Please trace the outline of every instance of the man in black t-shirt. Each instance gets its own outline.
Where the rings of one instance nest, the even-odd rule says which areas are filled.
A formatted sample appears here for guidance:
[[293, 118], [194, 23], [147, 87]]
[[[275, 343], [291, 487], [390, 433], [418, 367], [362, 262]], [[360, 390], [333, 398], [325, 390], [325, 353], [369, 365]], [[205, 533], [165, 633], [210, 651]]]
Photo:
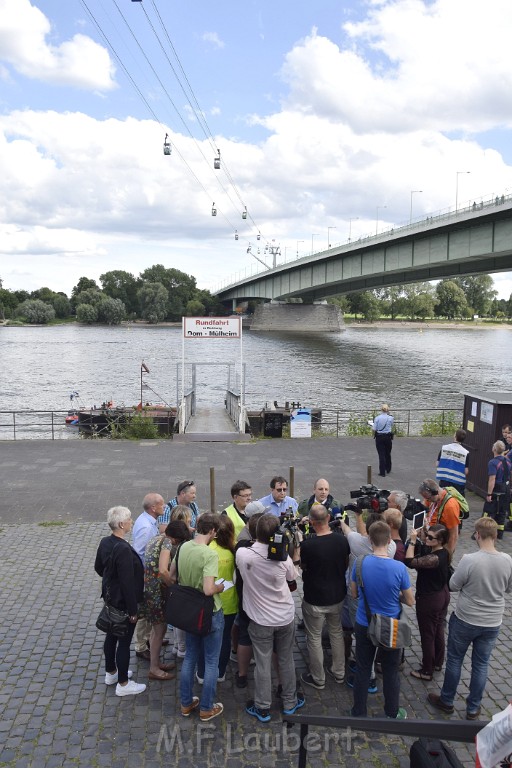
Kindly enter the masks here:
[[346, 584], [345, 575], [349, 559], [349, 545], [344, 535], [334, 535], [329, 526], [330, 513], [322, 504], [313, 504], [309, 514], [310, 525], [316, 535], [307, 539], [301, 543], [299, 556], [304, 588], [304, 595], [302, 609], [309, 655], [310, 672], [301, 674], [302, 682], [317, 689], [323, 689], [325, 685], [325, 673], [323, 664], [322, 629], [326, 621], [332, 651], [332, 667], [327, 670], [338, 683], [344, 683], [345, 660], [343, 632], [340, 619], [341, 605], [346, 595]]

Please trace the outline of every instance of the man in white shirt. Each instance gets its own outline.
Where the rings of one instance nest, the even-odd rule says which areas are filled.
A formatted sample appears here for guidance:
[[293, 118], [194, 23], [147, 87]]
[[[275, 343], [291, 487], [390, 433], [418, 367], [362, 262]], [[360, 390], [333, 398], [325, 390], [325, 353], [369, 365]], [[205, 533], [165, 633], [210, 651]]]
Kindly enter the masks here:
[[261, 722], [268, 722], [271, 718], [269, 710], [271, 705], [271, 665], [273, 648], [277, 653], [282, 690], [283, 714], [292, 714], [306, 703], [304, 697], [297, 694], [295, 665], [293, 656], [295, 632], [295, 610], [293, 597], [288, 583], [297, 580], [297, 571], [290, 557], [284, 561], [268, 560], [269, 543], [279, 526], [279, 521], [275, 515], [265, 514], [259, 519], [257, 527], [257, 539], [251, 547], [239, 549], [236, 554], [236, 563], [243, 580], [243, 607], [250, 620], [248, 630], [252, 643], [255, 662], [255, 681], [254, 700], [247, 703], [246, 712]]
[[[133, 526], [132, 533], [133, 547], [139, 556], [143, 564], [145, 564], [145, 549], [148, 542], [158, 534], [157, 517], [163, 513], [165, 503], [163, 498], [159, 493], [151, 492], [146, 495], [143, 500], [143, 511], [136, 520]], [[148, 645], [149, 636], [151, 631], [151, 626], [146, 619], [141, 617], [137, 622], [135, 633], [135, 648], [137, 657], [150, 661], [150, 656]]]

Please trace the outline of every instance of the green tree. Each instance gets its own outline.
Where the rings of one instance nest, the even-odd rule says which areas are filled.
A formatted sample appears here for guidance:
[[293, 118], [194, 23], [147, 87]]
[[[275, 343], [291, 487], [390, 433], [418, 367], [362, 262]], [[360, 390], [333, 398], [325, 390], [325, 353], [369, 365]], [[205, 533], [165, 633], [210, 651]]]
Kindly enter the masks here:
[[22, 303], [28, 299], [30, 299], [30, 295], [27, 291], [23, 290], [18, 290], [13, 292], [17, 299], [18, 303]]
[[137, 296], [137, 292], [140, 286], [141, 282], [130, 273], [123, 270], [113, 270], [105, 273], [100, 276], [100, 280], [102, 287], [104, 293], [113, 299], [118, 299], [122, 301], [128, 314], [137, 314], [139, 309], [139, 304]]
[[497, 295], [491, 275], [480, 275], [478, 276], [467, 276], [454, 278], [453, 280], [464, 292], [468, 306], [472, 308], [474, 314], [481, 316], [488, 316], [491, 303]]
[[438, 301], [435, 311], [436, 315], [452, 319], [456, 317], [464, 317], [467, 313], [468, 306], [465, 294], [461, 287], [453, 280], [443, 280], [436, 286], [436, 294]]
[[98, 319], [101, 322], [107, 323], [109, 325], [116, 325], [120, 324], [126, 315], [126, 311], [124, 303], [119, 299], [114, 299], [108, 296], [103, 296], [101, 300], [97, 305]]
[[96, 306], [101, 302], [105, 295], [99, 289], [89, 288], [83, 290], [74, 297], [75, 306], [78, 306], [80, 304], [88, 304]]
[[138, 296], [141, 313], [142, 318], [147, 320], [150, 323], [157, 323], [165, 319], [167, 311], [168, 297], [168, 292], [164, 285], [158, 282], [145, 282], [138, 291]]
[[370, 291], [366, 291], [361, 294], [359, 308], [365, 319], [369, 322], [373, 322], [381, 317], [380, 305], [380, 301], [374, 293]]
[[344, 295], [341, 295], [328, 298], [327, 301], [329, 304], [333, 304], [339, 307], [343, 313], [351, 312], [351, 306], [350, 301], [348, 296]]
[[80, 293], [92, 289], [98, 291], [99, 287], [96, 282], [92, 279], [85, 277], [81, 277], [78, 282], [73, 288], [71, 294], [71, 299], [70, 299], [72, 308], [75, 309], [81, 303], [88, 303], [78, 299]]
[[185, 313], [187, 317], [200, 316], [205, 316], [205, 307], [203, 303], [196, 299], [193, 299], [188, 302], [186, 306]]
[[70, 301], [66, 295], [60, 292], [55, 294], [52, 302], [52, 306], [54, 307], [57, 318], [65, 318], [71, 316], [71, 305]]
[[4, 289], [0, 287], [0, 317], [3, 321], [7, 318], [11, 318], [14, 314], [14, 312], [19, 303], [17, 298], [14, 292]]
[[43, 287], [36, 290], [31, 293], [30, 296], [31, 299], [38, 299], [47, 303], [51, 304], [55, 296], [56, 295], [54, 291], [47, 287]]
[[162, 265], [158, 264], [146, 269], [140, 274], [141, 279], [145, 282], [162, 284], [168, 293], [166, 312], [166, 317], [170, 319], [177, 320], [183, 316], [185, 308], [189, 300], [193, 299], [196, 288], [196, 281], [194, 277], [173, 268], [166, 268]]
[[20, 304], [16, 309], [16, 316], [24, 318], [29, 324], [46, 324], [55, 318], [55, 311], [52, 306], [38, 299], [33, 300], [29, 299]]
[[92, 324], [96, 322], [98, 318], [98, 311], [96, 307], [90, 304], [82, 303], [77, 306], [76, 311], [76, 318], [79, 323], [88, 324]]
[[412, 320], [417, 318], [424, 319], [434, 316], [435, 307], [437, 303], [434, 286], [427, 282], [422, 282], [418, 283], [411, 283], [404, 286], [404, 313]]
[[403, 286], [391, 286], [375, 291], [381, 303], [381, 314], [391, 317], [394, 321], [398, 315], [404, 314], [404, 291]]

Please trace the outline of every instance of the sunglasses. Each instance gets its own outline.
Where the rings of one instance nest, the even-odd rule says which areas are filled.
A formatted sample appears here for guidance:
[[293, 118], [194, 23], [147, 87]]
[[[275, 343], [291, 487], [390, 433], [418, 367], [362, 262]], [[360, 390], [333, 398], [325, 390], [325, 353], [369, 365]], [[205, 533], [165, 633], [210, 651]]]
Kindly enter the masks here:
[[195, 482], [193, 481], [188, 481], [186, 482], [181, 484], [179, 493], [180, 492], [181, 493], [185, 490], [190, 487], [195, 486]]
[[437, 541], [437, 538], [438, 537], [427, 534], [426, 537], [426, 539], [433, 541]]

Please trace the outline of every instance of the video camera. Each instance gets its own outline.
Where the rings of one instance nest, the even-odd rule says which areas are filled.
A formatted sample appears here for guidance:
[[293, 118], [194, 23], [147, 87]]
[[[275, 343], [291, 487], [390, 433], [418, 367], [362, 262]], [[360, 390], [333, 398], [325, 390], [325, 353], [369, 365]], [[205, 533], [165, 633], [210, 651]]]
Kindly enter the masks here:
[[365, 511], [380, 513], [384, 512], [388, 507], [388, 498], [390, 491], [377, 488], [374, 484], [361, 485], [358, 490], [350, 491], [350, 498], [355, 499], [355, 503], [350, 503], [344, 506], [344, 510], [349, 510], [359, 514]]
[[428, 506], [425, 506], [419, 499], [412, 497], [408, 494], [408, 500], [407, 505], [403, 513], [405, 518], [409, 520], [413, 520], [414, 515], [420, 512], [428, 510]]
[[268, 551], [267, 558], [271, 560], [284, 561], [292, 554], [296, 539], [296, 535], [299, 530], [305, 532], [307, 525], [303, 523], [300, 517], [295, 515], [291, 507], [286, 512], [282, 513], [279, 520], [280, 524], [271, 538], [268, 547]]
[[341, 528], [341, 523], [344, 517], [344, 512], [338, 507], [334, 507], [330, 509], [330, 512], [332, 519], [329, 523], [330, 530], [335, 530]]

